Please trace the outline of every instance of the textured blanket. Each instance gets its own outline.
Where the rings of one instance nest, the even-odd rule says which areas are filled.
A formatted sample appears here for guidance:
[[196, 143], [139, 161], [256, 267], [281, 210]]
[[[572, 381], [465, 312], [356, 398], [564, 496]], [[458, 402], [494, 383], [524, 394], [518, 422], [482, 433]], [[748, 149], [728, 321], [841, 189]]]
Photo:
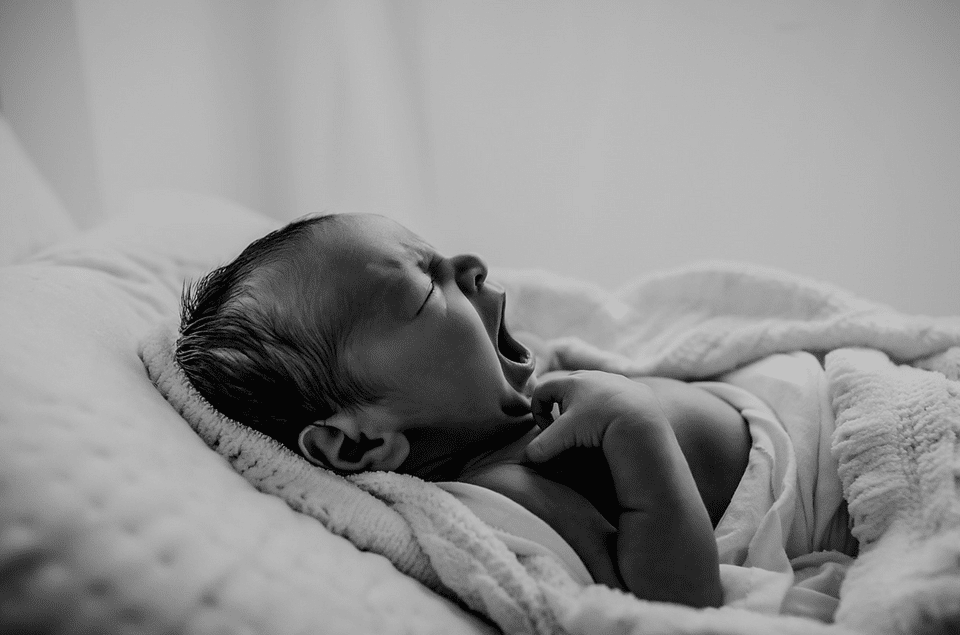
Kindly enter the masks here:
[[313, 467], [270, 440], [217, 414], [185, 383], [172, 359], [174, 327], [166, 324], [142, 344], [141, 355], [153, 381], [203, 439], [260, 490], [277, 495], [361, 548], [386, 555], [400, 570], [481, 613], [509, 633], [894, 633], [937, 632], [960, 627], [960, 450], [960, 319], [908, 316], [827, 285], [777, 271], [716, 263], [649, 276], [612, 294], [590, 285], [535, 272], [501, 272], [495, 276], [508, 291], [508, 321], [534, 347], [542, 369], [596, 368], [627, 374], [657, 374], [689, 379], [707, 378], [776, 352], [807, 350], [823, 356], [837, 421], [833, 447], [861, 554], [846, 576], [834, 625], [728, 608], [701, 610], [643, 601], [598, 585], [578, 587], [558, 564], [548, 557], [517, 557], [465, 507], [430, 483], [394, 474], [372, 473], [345, 479]]

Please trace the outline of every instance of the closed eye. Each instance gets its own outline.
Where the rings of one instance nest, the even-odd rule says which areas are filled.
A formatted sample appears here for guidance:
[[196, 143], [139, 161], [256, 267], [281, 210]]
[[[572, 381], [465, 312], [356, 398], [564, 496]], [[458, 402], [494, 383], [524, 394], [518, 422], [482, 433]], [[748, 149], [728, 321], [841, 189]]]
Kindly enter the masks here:
[[419, 315], [425, 307], [427, 303], [432, 295], [436, 287], [436, 283], [431, 279], [431, 285], [429, 290], [423, 302], [417, 311], [415, 315]]

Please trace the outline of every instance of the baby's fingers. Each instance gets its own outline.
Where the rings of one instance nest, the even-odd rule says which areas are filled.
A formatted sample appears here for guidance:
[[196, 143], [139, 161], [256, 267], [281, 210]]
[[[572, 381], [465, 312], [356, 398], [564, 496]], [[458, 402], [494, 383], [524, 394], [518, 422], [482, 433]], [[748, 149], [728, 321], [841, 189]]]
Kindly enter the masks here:
[[539, 400], [534, 396], [531, 400], [531, 412], [538, 427], [544, 429], [553, 424], [553, 416], [552, 412], [554, 403], [552, 400]]
[[[538, 426], [543, 430], [526, 448], [526, 454], [529, 459], [535, 462], [545, 461], [566, 449], [573, 446], [567, 442], [569, 435], [565, 433], [567, 421], [563, 414], [565, 407], [564, 401], [569, 389], [569, 382], [567, 376], [551, 377], [536, 387], [531, 399], [531, 411]], [[555, 404], [559, 405], [561, 414], [555, 422], [552, 413]]]
[[560, 375], [546, 378], [538, 384], [531, 397], [531, 412], [537, 425], [543, 430], [553, 423], [552, 411], [555, 403], [560, 406], [560, 411], [563, 412], [565, 405], [565, 400], [570, 387], [568, 375]]
[[561, 415], [553, 424], [546, 428], [528, 444], [525, 450], [526, 457], [532, 462], [544, 462], [565, 451], [577, 445], [575, 436], [570, 433], [569, 419]]

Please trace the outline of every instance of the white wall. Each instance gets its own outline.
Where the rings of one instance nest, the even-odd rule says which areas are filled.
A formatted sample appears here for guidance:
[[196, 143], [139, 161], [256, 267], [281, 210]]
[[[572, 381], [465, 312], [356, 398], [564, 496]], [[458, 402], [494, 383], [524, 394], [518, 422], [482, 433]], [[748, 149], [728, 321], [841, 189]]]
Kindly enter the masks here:
[[[78, 0], [72, 3], [103, 207], [111, 214], [133, 188], [174, 186], [221, 194], [284, 219], [318, 209], [390, 212], [447, 252], [472, 250], [503, 266], [539, 266], [613, 285], [652, 270], [707, 257], [748, 260], [809, 274], [910, 311], [960, 315], [960, 47], [960, 4], [948, 1], [714, 2], [709, 0], [628, 2], [393, 2], [371, 0], [261, 3], [254, 0], [170, 0], [164, 3]], [[24, 140], [28, 146], [56, 147], [56, 128], [44, 139]], [[46, 170], [63, 191], [68, 169]]]
[[417, 88], [398, 64], [398, 35], [389, 3], [344, 1], [263, 3], [256, 0], [174, 0], [163, 2], [109, 2], [77, 0], [78, 26], [108, 208], [116, 211], [132, 189], [151, 185], [176, 186], [224, 195], [279, 218], [291, 218], [312, 211], [336, 208], [386, 212], [407, 220], [425, 209], [419, 174], [423, 158], [416, 150], [421, 132], [414, 127], [405, 96]]
[[537, 265], [616, 283], [644, 271], [701, 258], [738, 258], [774, 265], [831, 280], [908, 310], [960, 313], [960, 24], [958, 3], [854, 2], [668, 2], [560, 4], [561, 11], [496, 3], [466, 11], [445, 3], [419, 16], [418, 46], [435, 196], [433, 223], [449, 245], [470, 245], [511, 265]]
[[93, 127], [104, 186], [104, 204], [109, 213], [115, 213], [132, 190], [144, 187], [176, 187], [224, 195], [261, 210], [270, 207], [263, 188], [264, 150], [263, 73], [262, 42], [263, 4], [252, 1], [219, 2], [189, 1], [159, 2], [103, 2], [95, 0], [75, 2], [81, 55], [83, 59]]
[[0, 109], [37, 166], [56, 187], [60, 198], [67, 202], [80, 227], [92, 226], [104, 217], [100, 197], [100, 183], [91, 128], [73, 3], [68, 0], [0, 0]]

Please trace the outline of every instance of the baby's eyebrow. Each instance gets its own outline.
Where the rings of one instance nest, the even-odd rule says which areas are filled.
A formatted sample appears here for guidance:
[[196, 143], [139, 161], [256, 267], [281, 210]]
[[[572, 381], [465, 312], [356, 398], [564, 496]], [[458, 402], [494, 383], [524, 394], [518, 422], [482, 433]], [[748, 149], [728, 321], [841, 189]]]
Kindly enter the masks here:
[[437, 253], [433, 246], [422, 239], [416, 236], [411, 240], [402, 242], [401, 244], [405, 252], [411, 256], [413, 262], [420, 268], [426, 270], [432, 260], [433, 260]]
[[402, 321], [406, 321], [414, 316], [410, 310], [411, 298], [414, 293], [414, 288], [410, 273], [412, 266], [418, 269], [423, 269], [423, 263], [427, 261], [421, 251], [413, 249], [407, 245], [403, 245], [403, 251], [375, 265], [367, 265], [378, 270], [380, 303], [396, 318]]

